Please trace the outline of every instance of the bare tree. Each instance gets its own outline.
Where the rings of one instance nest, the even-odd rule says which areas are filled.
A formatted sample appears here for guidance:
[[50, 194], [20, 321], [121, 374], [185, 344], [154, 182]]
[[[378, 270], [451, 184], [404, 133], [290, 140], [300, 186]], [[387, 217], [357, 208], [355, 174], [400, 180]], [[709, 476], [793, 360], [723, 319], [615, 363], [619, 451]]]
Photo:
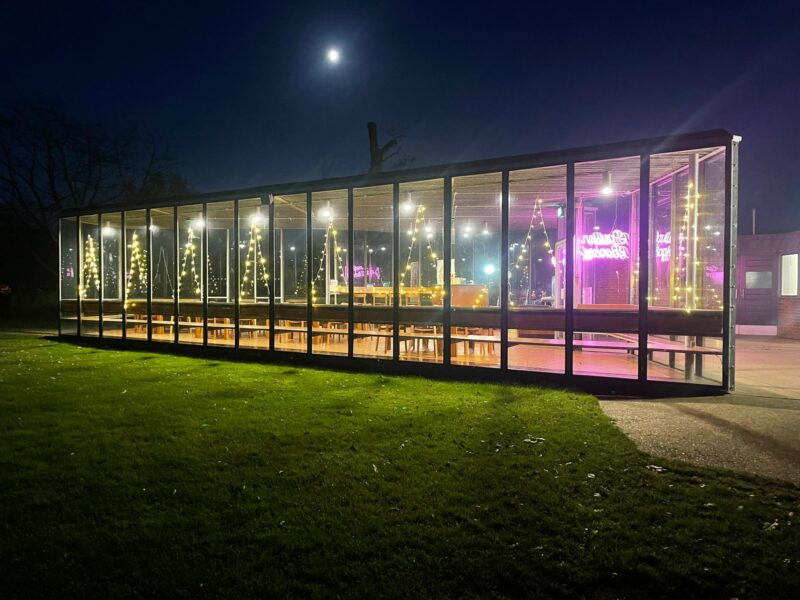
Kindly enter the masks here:
[[395, 169], [409, 168], [414, 162], [414, 158], [407, 157], [403, 158], [398, 158], [401, 151], [401, 146], [400, 142], [404, 136], [400, 134], [390, 134], [390, 139], [382, 147], [378, 141], [377, 123], [369, 122], [367, 124], [369, 140], [370, 158], [370, 164], [369, 173], [378, 173], [382, 171], [384, 167], [389, 166], [389, 161], [393, 158], [397, 159], [391, 166]]
[[[37, 246], [28, 249], [39, 263], [48, 262], [57, 241], [58, 214], [63, 210], [73, 208], [88, 208], [186, 192], [188, 187], [185, 181], [171, 170], [166, 160], [158, 154], [152, 136], [137, 128], [112, 135], [100, 126], [71, 119], [61, 111], [39, 106], [22, 106], [0, 117], [0, 208], [23, 226], [30, 229]], [[43, 239], [48, 241], [50, 247], [41, 248]]]

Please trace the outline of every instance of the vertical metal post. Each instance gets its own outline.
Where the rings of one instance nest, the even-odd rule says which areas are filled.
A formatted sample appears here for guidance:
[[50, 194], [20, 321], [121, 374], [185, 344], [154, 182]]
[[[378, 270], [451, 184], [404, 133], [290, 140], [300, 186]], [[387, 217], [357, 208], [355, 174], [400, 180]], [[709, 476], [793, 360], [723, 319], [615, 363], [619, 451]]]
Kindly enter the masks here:
[[351, 186], [348, 190], [347, 206], [348, 218], [347, 264], [348, 263], [347, 277], [348, 293], [348, 349], [347, 353], [348, 357], [352, 357], [354, 353], [354, 301], [353, 260], [355, 242], [354, 241], [354, 191]]
[[[234, 342], [234, 348], [238, 350], [240, 346], [240, 286], [241, 276], [240, 272], [239, 223], [239, 218], [240, 200], [236, 198], [233, 202], [233, 218], [232, 225], [234, 232], [234, 241], [233, 245], [234, 251], [234, 283], [233, 287], [234, 299], [234, 331], [235, 335]], [[254, 284], [254, 302], [257, 306], [257, 284]], [[228, 273], [226, 278], [231, 275]], [[258, 258], [256, 253], [255, 259]]]
[[697, 309], [698, 284], [697, 264], [698, 260], [698, 217], [699, 209], [698, 205], [700, 182], [699, 154], [693, 153], [690, 158], [689, 169], [689, 181], [694, 187], [690, 187], [687, 200], [690, 212], [690, 219], [686, 225], [687, 229], [686, 234], [689, 238], [690, 245], [688, 249], [691, 257], [688, 262], [691, 269], [691, 274], [685, 285], [685, 308]]
[[62, 280], [64, 276], [62, 249], [62, 233], [63, 219], [59, 217], [58, 222], [58, 268], [57, 295], [58, 299], [57, 316], [57, 326], [58, 336], [61, 337], [62, 333], [62, 290]]
[[98, 303], [98, 337], [103, 338], [103, 312], [104, 290], [104, 238], [102, 224], [102, 217], [101, 213], [98, 213], [97, 217], [99, 248], [99, 278]]
[[399, 361], [400, 357], [399, 319], [400, 293], [400, 276], [399, 272], [400, 266], [400, 242], [399, 183], [393, 183], [392, 202], [392, 216], [393, 228], [392, 249], [393, 253], [392, 257], [393, 285], [393, 324], [392, 328], [393, 336], [392, 348], [394, 361]]
[[452, 178], [448, 176], [444, 180], [444, 191], [443, 195], [444, 207], [444, 239], [443, 243], [444, 269], [444, 278], [443, 287], [444, 291], [443, 304], [443, 366], [449, 366], [451, 362], [451, 268], [452, 209]]
[[81, 216], [76, 216], [76, 223], [77, 242], [76, 247], [77, 251], [76, 270], [77, 284], [76, 289], [77, 323], [77, 335], [80, 336], [82, 328], [82, 296], [81, 291], [83, 287], [83, 245], [81, 233]]
[[179, 214], [179, 207], [173, 207], [173, 224], [174, 246], [173, 271], [174, 275], [173, 304], [173, 340], [175, 344], [179, 343], [179, 335], [180, 331], [179, 322], [179, 300], [181, 279], [180, 262], [180, 234], [178, 214]]
[[[279, 261], [280, 267], [278, 273], [278, 277], [280, 281], [280, 293], [281, 303], [285, 302], [286, 295], [285, 294], [285, 279], [284, 240], [284, 232], [283, 228], [279, 228], [279, 240], [277, 240], [277, 246], [273, 243], [273, 247], [277, 247], [278, 249], [279, 254], [275, 255], [277, 261]], [[272, 231], [274, 239], [274, 235], [275, 229], [273, 225], [271, 232]], [[293, 259], [296, 263], [296, 253]], [[274, 215], [274, 211], [270, 214]], [[297, 281], [295, 281], [295, 285], [297, 285]]]
[[639, 262], [639, 279], [638, 292], [639, 296], [638, 345], [638, 380], [645, 383], [647, 379], [648, 355], [647, 349], [648, 343], [649, 271], [650, 199], [650, 162], [648, 154], [642, 154], [640, 158], [639, 211]]
[[203, 225], [201, 235], [201, 287], [203, 330], [203, 346], [208, 346], [208, 290], [209, 286], [208, 281], [208, 232], [209, 228], [208, 217], [208, 203], [202, 203], [202, 217]]
[[566, 234], [565, 248], [566, 254], [565, 277], [565, 375], [570, 378], [573, 374], [574, 297], [575, 245], [575, 163], [571, 161], [567, 163]]
[[509, 181], [509, 172], [505, 169], [502, 173], [501, 192], [501, 255], [500, 278], [500, 324], [501, 342], [500, 369], [505, 372], [508, 368], [508, 326], [509, 318], [508, 295], [509, 263], [508, 259], [509, 237], [509, 214], [510, 210]]
[[723, 343], [722, 386], [724, 390], [733, 390], [735, 386], [735, 318], [737, 231], [738, 191], [738, 146], [740, 139], [737, 135], [726, 145], [725, 164], [725, 218], [723, 308]]
[[126, 229], [127, 225], [126, 212], [122, 210], [121, 217], [121, 254], [122, 266], [121, 275], [119, 278], [119, 284], [121, 288], [122, 308], [122, 329], [121, 336], [124, 341], [127, 337], [127, 246]]
[[[271, 283], [269, 287], [269, 305], [268, 309], [269, 321], [269, 351], [274, 351], [275, 331], [275, 294], [274, 285], [275, 279], [274, 275], [275, 271], [274, 267], [276, 258], [275, 249], [275, 224], [274, 215], [275, 209], [274, 202], [274, 198], [271, 194], [267, 197], [268, 203], [268, 224], [269, 228], [268, 241], [268, 257], [267, 262], [269, 266], [269, 275]], [[283, 289], [284, 282], [283, 277], [283, 257], [281, 252], [281, 288]], [[281, 297], [283, 301], [283, 292], [281, 292]]]
[[147, 290], [146, 300], [147, 304], [147, 341], [151, 343], [153, 330], [152, 305], [152, 218], [151, 209], [147, 207], [146, 212], [146, 262], [147, 278], [146, 282]]
[[306, 231], [307, 235], [306, 244], [306, 276], [307, 290], [306, 294], [307, 312], [307, 338], [306, 351], [308, 355], [312, 354], [313, 348], [313, 304], [312, 300], [313, 278], [313, 232], [312, 209], [312, 192], [306, 192]]

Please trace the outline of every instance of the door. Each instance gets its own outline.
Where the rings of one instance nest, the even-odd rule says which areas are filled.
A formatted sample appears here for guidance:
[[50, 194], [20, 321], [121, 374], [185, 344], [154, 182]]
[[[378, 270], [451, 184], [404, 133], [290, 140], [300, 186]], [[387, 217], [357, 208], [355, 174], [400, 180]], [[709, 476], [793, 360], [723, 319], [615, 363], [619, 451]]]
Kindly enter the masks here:
[[737, 267], [737, 288], [736, 319], [738, 324], [747, 325], [777, 325], [777, 275], [775, 271], [775, 257], [771, 255], [756, 255], [754, 256], [740, 256]]

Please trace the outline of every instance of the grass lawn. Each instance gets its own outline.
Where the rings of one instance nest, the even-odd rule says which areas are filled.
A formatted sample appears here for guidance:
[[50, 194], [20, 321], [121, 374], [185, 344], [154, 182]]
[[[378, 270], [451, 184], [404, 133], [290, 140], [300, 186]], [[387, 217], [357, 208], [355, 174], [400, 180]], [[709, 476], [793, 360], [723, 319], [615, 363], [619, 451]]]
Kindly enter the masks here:
[[[210, 360], [79, 347], [16, 333], [0, 333], [0, 597], [225, 597], [270, 596], [409, 597], [432, 596], [479, 597], [625, 596], [788, 597], [800, 587], [800, 490], [789, 485], [655, 459], [639, 452], [601, 411], [595, 398], [573, 392], [517, 386], [461, 383]], [[653, 463], [669, 468], [664, 474], [646, 468]]]

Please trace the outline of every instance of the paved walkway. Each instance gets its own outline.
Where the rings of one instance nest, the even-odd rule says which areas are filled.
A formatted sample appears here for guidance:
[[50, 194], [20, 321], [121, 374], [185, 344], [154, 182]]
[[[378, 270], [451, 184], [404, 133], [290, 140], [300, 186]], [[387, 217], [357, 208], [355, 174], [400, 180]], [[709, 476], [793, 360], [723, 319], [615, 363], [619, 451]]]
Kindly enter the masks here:
[[601, 400], [601, 407], [642, 450], [657, 456], [663, 456], [702, 465], [719, 467], [787, 480], [800, 485], [800, 342], [770, 337], [738, 336], [737, 341], [736, 391], [726, 396], [653, 400]]

